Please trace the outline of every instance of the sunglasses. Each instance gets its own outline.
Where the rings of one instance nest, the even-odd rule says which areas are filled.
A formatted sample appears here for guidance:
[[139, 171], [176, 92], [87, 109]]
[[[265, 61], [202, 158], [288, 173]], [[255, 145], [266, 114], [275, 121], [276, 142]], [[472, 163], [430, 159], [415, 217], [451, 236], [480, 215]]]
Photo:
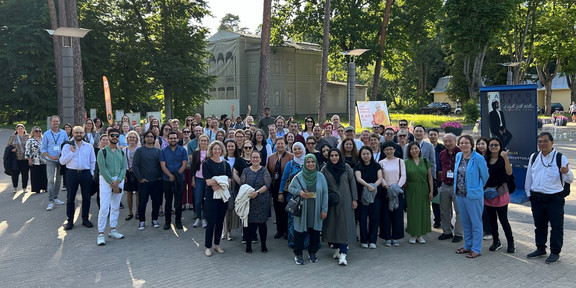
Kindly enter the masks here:
[[163, 129], [163, 131], [171, 131], [171, 129], [165, 128], [167, 129]]
[[37, 130], [33, 131], [36, 132], [41, 133], [41, 130]]
[[183, 133], [191, 133], [191, 131], [184, 130]]
[[251, 146], [246, 146], [242, 148], [246, 149], [253, 149], [253, 147]]
[[407, 137], [407, 135], [398, 135], [398, 137]]
[[118, 134], [109, 134], [109, 137], [114, 138], [119, 138], [120, 135]]

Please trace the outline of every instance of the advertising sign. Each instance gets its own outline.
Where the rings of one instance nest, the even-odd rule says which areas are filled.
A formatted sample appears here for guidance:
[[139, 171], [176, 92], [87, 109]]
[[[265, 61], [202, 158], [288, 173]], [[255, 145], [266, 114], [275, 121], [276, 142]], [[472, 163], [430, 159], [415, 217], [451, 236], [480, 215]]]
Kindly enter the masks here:
[[390, 125], [390, 120], [388, 111], [386, 101], [357, 101], [357, 114], [359, 119], [356, 123], [356, 125], [361, 127], [356, 127], [356, 131], [366, 128], [371, 128], [375, 126], [382, 125], [386, 126]]

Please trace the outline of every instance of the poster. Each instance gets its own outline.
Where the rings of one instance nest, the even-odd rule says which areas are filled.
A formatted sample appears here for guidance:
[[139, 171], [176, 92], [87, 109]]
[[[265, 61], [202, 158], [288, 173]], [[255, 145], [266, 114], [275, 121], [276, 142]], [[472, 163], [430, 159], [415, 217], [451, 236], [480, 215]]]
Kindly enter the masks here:
[[524, 190], [524, 186], [526, 171], [530, 155], [537, 150], [537, 118], [536, 103], [537, 89], [536, 85], [531, 84], [529, 85], [516, 85], [481, 87], [480, 90], [481, 112], [481, 135], [488, 138], [495, 137], [499, 138], [503, 145], [509, 152], [508, 156], [511, 163], [516, 180], [517, 189], [515, 193], [511, 194], [512, 202], [517, 203], [521, 203], [527, 200]]
[[361, 127], [356, 127], [356, 131], [359, 131], [360, 129], [371, 128], [375, 126], [382, 125], [386, 126], [390, 125], [390, 120], [388, 111], [386, 101], [357, 101], [357, 113], [359, 121], [356, 122], [356, 126], [360, 126]]

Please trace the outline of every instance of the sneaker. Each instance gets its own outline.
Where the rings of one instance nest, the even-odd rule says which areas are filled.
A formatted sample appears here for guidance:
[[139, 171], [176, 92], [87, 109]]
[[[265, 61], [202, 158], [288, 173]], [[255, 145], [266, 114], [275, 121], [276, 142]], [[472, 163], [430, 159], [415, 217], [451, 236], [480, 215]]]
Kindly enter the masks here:
[[416, 242], [416, 237], [411, 236], [409, 239], [409, 243], [411, 244], [415, 244]]
[[65, 203], [58, 199], [55, 199], [53, 200], [54, 204], [60, 205], [64, 205]]
[[119, 239], [123, 239], [124, 237], [124, 235], [116, 231], [118, 230], [115, 229], [113, 230], [111, 230], [108, 235], [110, 238]]
[[98, 234], [97, 241], [97, 245], [100, 246], [101, 246], [105, 245], [105, 239], [104, 234]]
[[61, 190], [62, 191], [66, 191], [66, 187], [62, 187]]
[[303, 265], [305, 264], [302, 256], [300, 254], [299, 256], [295, 256], [295, 258], [294, 259], [296, 264], [299, 265]]
[[53, 210], [54, 206], [54, 205], [53, 201], [50, 201], [46, 209], [46, 211], [50, 211]]
[[558, 262], [556, 261], [558, 261], [560, 257], [559, 258], [559, 254], [553, 254], [551, 253], [547, 259], [545, 261], [546, 264], [554, 264]]
[[452, 243], [456, 243], [461, 241], [463, 240], [462, 236], [454, 236], [452, 239]]
[[492, 240], [493, 238], [493, 236], [488, 234], [483, 236], [483, 240]]
[[368, 248], [369, 247], [367, 243], [362, 243], [361, 246], [363, 248]]
[[206, 228], [208, 224], [206, 219], [203, 219], [202, 222], [202, 227], [205, 228]]
[[315, 263], [319, 261], [319, 260], [315, 253], [310, 253], [310, 257], [309, 261], [312, 263]]
[[159, 220], [152, 220], [153, 227], [155, 228], [159, 228], [160, 226], [159, 222], [157, 221]]
[[421, 244], [425, 244], [426, 243], [425, 239], [421, 236], [418, 236], [417, 238], [417, 242]]
[[502, 248], [502, 245], [500, 241], [495, 241], [489, 248], [490, 251], [496, 251]]
[[335, 251], [333, 255], [333, 259], [339, 259], [340, 257], [339, 249], [334, 249]]
[[376, 244], [374, 243], [370, 243], [369, 246], [370, 249], [376, 249]]
[[401, 245], [400, 244], [398, 240], [392, 240], [392, 242], [393, 246], [397, 247]]
[[392, 240], [386, 240], [385, 242], [385, 246], [390, 247], [392, 246]]
[[509, 243], [507, 249], [507, 253], [515, 253], [516, 251], [516, 247], [513, 243]]
[[445, 240], [450, 239], [454, 237], [453, 234], [443, 234], [439, 235], [437, 239], [440, 240]]
[[28, 188], [24, 187], [22, 192], [25, 193], [27, 193], [27, 189]]
[[18, 192], [18, 188], [17, 187], [13, 187], [13, 193], [17, 193]]
[[341, 255], [340, 253], [339, 261], [339, 265], [341, 265], [346, 266], [347, 264], [346, 256], [347, 256], [346, 254], [342, 253]]
[[548, 253], [544, 250], [535, 250], [527, 255], [527, 258], [539, 258], [544, 256]]
[[145, 230], [145, 222], [140, 222], [138, 230], [142, 231]]
[[192, 226], [192, 227], [196, 228], [200, 226], [201, 222], [201, 220], [197, 218]]

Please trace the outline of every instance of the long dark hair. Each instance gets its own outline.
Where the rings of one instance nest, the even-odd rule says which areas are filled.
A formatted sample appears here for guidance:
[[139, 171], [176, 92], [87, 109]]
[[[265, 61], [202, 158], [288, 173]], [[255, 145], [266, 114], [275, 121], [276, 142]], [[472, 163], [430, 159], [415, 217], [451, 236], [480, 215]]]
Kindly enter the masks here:
[[340, 145], [340, 149], [341, 151], [342, 157], [346, 158], [346, 152], [344, 147], [346, 142], [351, 141], [351, 142], [353, 146], [351, 153], [352, 151], [352, 159], [355, 164], [357, 162], [359, 157], [357, 156], [359, 155], [358, 152], [354, 139], [348, 138], [347, 138], [343, 140]]
[[488, 147], [487, 150], [486, 155], [484, 156], [487, 163], [489, 163], [489, 162], [491, 158], [491, 153], [492, 153], [489, 148], [489, 146], [490, 142], [495, 141], [497, 141], [499, 145], [499, 149], [497, 153], [498, 154], [498, 158], [501, 158], [500, 153], [505, 150], [503, 150], [503, 147], [500, 139], [496, 137], [492, 137], [486, 142]]
[[[359, 153], [359, 158], [358, 163], [364, 166], [367, 166], [373, 164], [371, 163], [376, 163], [373, 156], [373, 152], [371, 148], [367, 146], [363, 146], [360, 150]], [[361, 157], [362, 153], [365, 149], [366, 150], [370, 152], [370, 163], [367, 165], [366, 165]]]
[[256, 134], [260, 132], [261, 133], [263, 138], [260, 144], [263, 146], [265, 146], [269, 143], [267, 143], [266, 135], [262, 129], [258, 129], [253, 133], [252, 137], [251, 142], [252, 140], [253, 145], [257, 145], [256, 141]]
[[419, 145], [416, 141], [411, 141], [408, 145], [406, 150], [407, 158], [415, 160], [414, 159], [410, 153], [411, 147], [416, 146], [420, 149], [419, 155], [419, 159], [420, 158], [422, 154], [421, 149]]
[[240, 157], [240, 152], [238, 151], [238, 147], [237, 143], [233, 140], [231, 139], [229, 139], [224, 142], [225, 150], [225, 155], [224, 157], [227, 161], [229, 158], [227, 147], [228, 143], [232, 143], [235, 145], [235, 149], [233, 157], [236, 158]]

